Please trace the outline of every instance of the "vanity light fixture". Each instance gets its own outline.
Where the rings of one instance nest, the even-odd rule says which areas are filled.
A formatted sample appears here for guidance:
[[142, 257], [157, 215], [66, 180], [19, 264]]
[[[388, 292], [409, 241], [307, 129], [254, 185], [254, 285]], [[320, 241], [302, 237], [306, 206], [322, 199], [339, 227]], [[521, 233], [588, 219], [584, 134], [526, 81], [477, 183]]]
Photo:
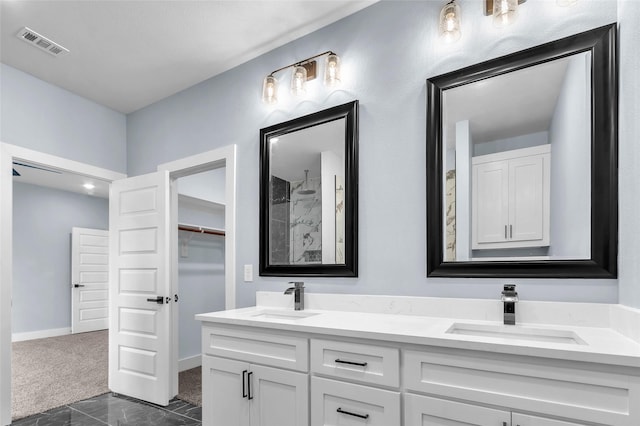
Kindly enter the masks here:
[[456, 4], [455, 0], [450, 0], [442, 9], [440, 13], [439, 26], [439, 36], [449, 43], [457, 41], [461, 35], [461, 29], [460, 6]]
[[340, 59], [338, 55], [331, 51], [327, 51], [303, 60], [280, 68], [272, 72], [266, 76], [263, 82], [262, 97], [263, 102], [267, 104], [276, 104], [278, 100], [278, 81], [274, 74], [289, 68], [293, 68], [291, 83], [290, 88], [292, 94], [299, 96], [306, 94], [306, 82], [315, 79], [317, 74], [316, 72], [317, 64], [316, 58], [326, 55], [324, 78], [324, 84], [330, 87], [332, 87], [340, 83], [341, 78], [340, 67]]
[[496, 27], [501, 28], [511, 24], [517, 19], [519, 4], [523, 3], [527, 0], [485, 0], [485, 6], [484, 10], [485, 16], [493, 15], [493, 22]]

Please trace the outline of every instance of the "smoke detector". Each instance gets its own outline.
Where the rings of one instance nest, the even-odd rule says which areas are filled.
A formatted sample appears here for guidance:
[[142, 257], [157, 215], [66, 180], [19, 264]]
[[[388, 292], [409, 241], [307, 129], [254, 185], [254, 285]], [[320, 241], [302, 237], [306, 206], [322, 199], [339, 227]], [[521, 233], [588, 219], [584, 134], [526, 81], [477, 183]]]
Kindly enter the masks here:
[[16, 35], [17, 37], [30, 44], [54, 56], [63, 56], [69, 53], [69, 50], [57, 43], [56, 43], [32, 30], [27, 27], [23, 27]]

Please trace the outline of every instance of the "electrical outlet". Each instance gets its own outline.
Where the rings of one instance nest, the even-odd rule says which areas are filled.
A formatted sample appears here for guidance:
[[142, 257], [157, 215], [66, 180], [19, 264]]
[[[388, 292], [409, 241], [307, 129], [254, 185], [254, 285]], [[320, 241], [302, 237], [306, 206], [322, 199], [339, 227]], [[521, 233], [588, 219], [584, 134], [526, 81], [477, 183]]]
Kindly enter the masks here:
[[244, 282], [252, 282], [253, 280], [253, 265], [251, 264], [247, 264], [245, 265], [244, 266]]

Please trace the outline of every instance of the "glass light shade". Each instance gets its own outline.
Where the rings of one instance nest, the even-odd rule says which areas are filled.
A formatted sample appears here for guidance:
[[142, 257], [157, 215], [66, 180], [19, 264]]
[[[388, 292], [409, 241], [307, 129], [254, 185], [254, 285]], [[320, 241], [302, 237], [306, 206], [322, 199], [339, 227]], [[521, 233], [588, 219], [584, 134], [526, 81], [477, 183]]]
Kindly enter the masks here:
[[307, 71], [304, 67], [300, 66], [296, 66], [293, 70], [292, 78], [291, 83], [291, 93], [294, 95], [303, 95], [306, 93], [306, 89]]
[[263, 82], [262, 97], [263, 102], [270, 105], [277, 103], [278, 99], [278, 80], [272, 75], [266, 76]]
[[560, 6], [564, 7], [571, 6], [575, 5], [577, 2], [577, 0], [556, 0], [557, 5]]
[[439, 21], [439, 31], [440, 37], [444, 39], [447, 42], [453, 42], [458, 40], [461, 36], [461, 30], [460, 7], [453, 1], [451, 1], [442, 8]]
[[338, 85], [341, 81], [341, 75], [340, 58], [335, 54], [329, 54], [326, 58], [325, 64], [324, 81], [324, 85], [331, 87]]
[[518, 13], [518, 0], [494, 0], [493, 7], [493, 22], [496, 27], [501, 28], [511, 24], [517, 19]]

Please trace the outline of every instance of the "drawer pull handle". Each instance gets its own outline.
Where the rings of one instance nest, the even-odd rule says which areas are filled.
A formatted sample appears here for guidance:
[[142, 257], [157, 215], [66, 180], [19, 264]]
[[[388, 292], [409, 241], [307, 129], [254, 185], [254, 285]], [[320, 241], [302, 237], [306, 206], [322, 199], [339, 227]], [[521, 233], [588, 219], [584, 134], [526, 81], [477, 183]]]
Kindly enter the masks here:
[[248, 396], [246, 391], [246, 387], [247, 379], [246, 377], [248, 370], [243, 370], [242, 375], [243, 375], [242, 380], [242, 397], [245, 398]]
[[336, 411], [339, 413], [363, 419], [367, 419], [369, 418], [369, 414], [359, 414], [346, 411], [339, 407]]
[[248, 394], [247, 398], [248, 400], [252, 400], [253, 398], [251, 386], [253, 372], [249, 372], [247, 378], [248, 390]]
[[339, 359], [335, 359], [335, 363], [337, 363], [353, 365], [364, 367], [365, 367], [369, 364], [366, 362], [359, 362], [343, 360]]

